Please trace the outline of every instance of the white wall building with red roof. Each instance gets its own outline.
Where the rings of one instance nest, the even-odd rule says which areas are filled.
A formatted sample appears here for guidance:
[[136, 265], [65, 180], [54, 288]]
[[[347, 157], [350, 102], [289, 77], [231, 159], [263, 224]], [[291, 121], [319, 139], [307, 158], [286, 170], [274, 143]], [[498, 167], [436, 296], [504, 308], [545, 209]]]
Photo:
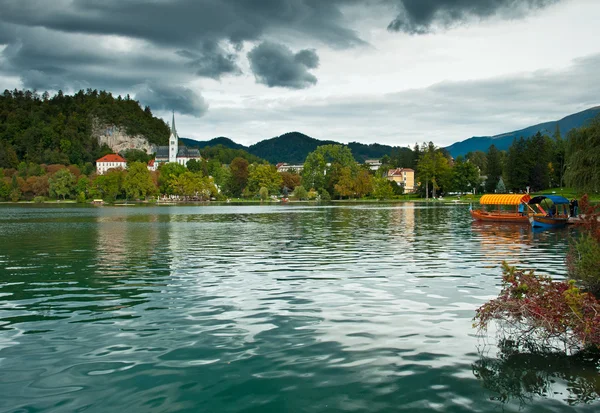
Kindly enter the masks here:
[[96, 161], [97, 174], [103, 174], [110, 169], [118, 169], [116, 168], [126, 169], [127, 163], [124, 158], [117, 154], [108, 154], [101, 158]]
[[148, 163], [147, 167], [149, 171], [156, 171], [157, 167], [156, 163], [154, 159], [151, 159]]

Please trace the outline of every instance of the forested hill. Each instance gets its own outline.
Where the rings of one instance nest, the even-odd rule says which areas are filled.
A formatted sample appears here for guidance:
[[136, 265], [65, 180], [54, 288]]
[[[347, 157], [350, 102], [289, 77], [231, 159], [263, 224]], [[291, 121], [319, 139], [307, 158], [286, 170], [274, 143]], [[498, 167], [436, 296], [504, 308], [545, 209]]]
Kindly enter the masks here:
[[519, 130], [494, 136], [480, 137], [473, 137], [460, 142], [454, 143], [446, 148], [453, 157], [466, 154], [470, 152], [479, 151], [486, 152], [493, 143], [498, 150], [506, 150], [512, 145], [514, 138], [518, 139], [522, 137], [527, 139], [535, 135], [539, 132], [553, 137], [558, 127], [563, 138], [573, 129], [588, 125], [590, 121], [600, 113], [600, 107], [594, 107], [565, 117], [560, 120], [542, 123]]
[[109, 92], [93, 90], [81, 91], [72, 96], [64, 95], [61, 91], [52, 97], [45, 93], [41, 95], [30, 91], [6, 90], [0, 97], [0, 167], [14, 168], [22, 161], [50, 164], [81, 164], [94, 161], [106, 152], [106, 148], [100, 148], [97, 139], [92, 136], [93, 121], [124, 127], [128, 135], [142, 135], [152, 144], [168, 144], [169, 126], [162, 120], [153, 116], [149, 107], [142, 109], [137, 101], [128, 97], [114, 96]]
[[[273, 164], [281, 162], [292, 164], [299, 164], [304, 162], [308, 154], [313, 151], [319, 146], [339, 143], [328, 140], [319, 140], [308, 136], [299, 132], [291, 132], [274, 138], [264, 140], [248, 147], [239, 144], [228, 138], [221, 137], [206, 141], [196, 141], [189, 139], [182, 138], [186, 145], [202, 148], [221, 145], [228, 148], [238, 150], [244, 150], [255, 156], [266, 160]], [[391, 156], [393, 151], [400, 148], [378, 144], [374, 144], [368, 145], [356, 142], [352, 142], [347, 145], [351, 150], [355, 159], [360, 162], [370, 158], [379, 159], [386, 155]]]

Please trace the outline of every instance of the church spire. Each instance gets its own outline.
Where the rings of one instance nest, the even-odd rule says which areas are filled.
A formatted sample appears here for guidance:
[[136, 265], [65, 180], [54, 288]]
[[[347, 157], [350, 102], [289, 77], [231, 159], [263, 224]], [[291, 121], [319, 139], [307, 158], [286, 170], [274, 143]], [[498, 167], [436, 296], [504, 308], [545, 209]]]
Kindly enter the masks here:
[[172, 131], [173, 135], [176, 135], [175, 118], [174, 115], [174, 109], [172, 112]]

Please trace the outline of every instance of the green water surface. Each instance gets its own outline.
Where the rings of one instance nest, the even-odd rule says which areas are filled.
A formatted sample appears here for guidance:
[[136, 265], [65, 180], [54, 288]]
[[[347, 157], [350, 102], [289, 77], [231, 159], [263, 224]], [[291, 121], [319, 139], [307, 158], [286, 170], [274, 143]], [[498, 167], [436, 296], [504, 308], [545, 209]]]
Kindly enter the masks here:
[[597, 411], [598, 369], [588, 364], [544, 358], [497, 356], [491, 339], [481, 340], [471, 325], [476, 308], [499, 293], [502, 260], [561, 278], [566, 275], [564, 257], [570, 229], [535, 233], [527, 226], [478, 224], [471, 221], [467, 205], [437, 206], [407, 203], [396, 205], [315, 206], [65, 207], [0, 207], [0, 412], [476, 412], [509, 411], [542, 412]]

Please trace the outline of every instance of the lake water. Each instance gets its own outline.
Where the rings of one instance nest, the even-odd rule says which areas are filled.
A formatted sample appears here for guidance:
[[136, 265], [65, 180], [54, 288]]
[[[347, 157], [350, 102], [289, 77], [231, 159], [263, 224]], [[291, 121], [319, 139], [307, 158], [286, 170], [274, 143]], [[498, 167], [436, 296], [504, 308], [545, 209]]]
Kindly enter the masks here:
[[527, 226], [496, 226], [471, 222], [467, 205], [429, 205], [407, 203], [318, 207], [293, 206], [90, 207], [0, 207], [0, 412], [473, 412], [508, 411], [544, 412], [597, 411], [599, 404], [579, 402], [577, 384], [599, 387], [598, 371], [580, 366], [563, 366], [548, 372], [548, 360], [504, 360], [486, 350], [471, 323], [476, 308], [499, 293], [502, 260], [559, 277], [565, 277], [564, 253], [570, 230], [533, 233]]

